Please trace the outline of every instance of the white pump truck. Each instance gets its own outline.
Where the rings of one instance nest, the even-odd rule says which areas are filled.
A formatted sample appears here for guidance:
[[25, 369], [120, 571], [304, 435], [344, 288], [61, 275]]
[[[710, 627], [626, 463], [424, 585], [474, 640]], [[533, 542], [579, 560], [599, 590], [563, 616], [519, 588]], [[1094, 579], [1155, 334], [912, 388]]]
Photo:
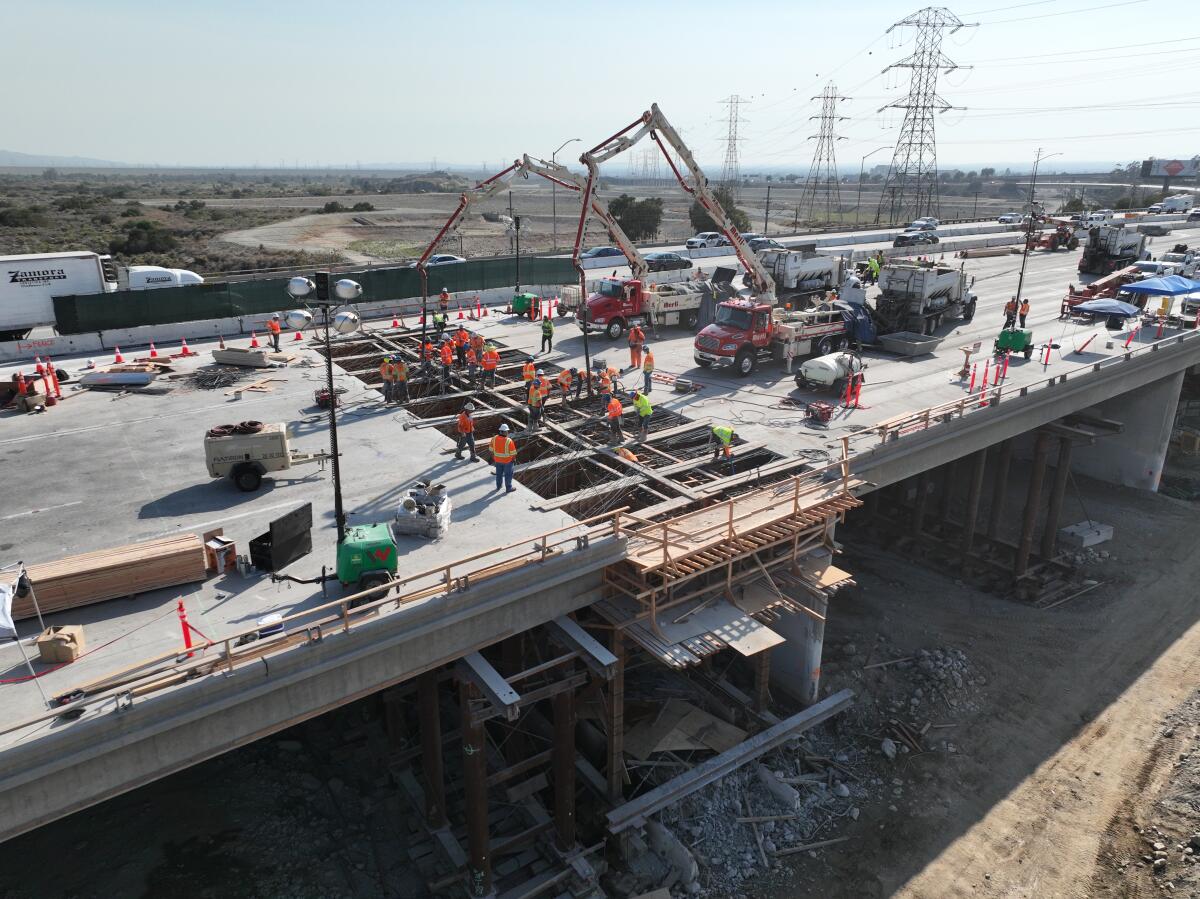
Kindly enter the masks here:
[[[721, 207], [691, 152], [655, 103], [651, 109], [625, 128], [581, 155], [580, 160], [590, 172], [583, 190], [584, 198], [573, 251], [573, 261], [583, 277], [580, 256], [588, 208], [593, 205], [601, 164], [627, 150], [647, 136], [657, 144], [681, 187], [697, 199], [729, 242], [746, 270], [750, 286], [757, 295], [758, 302], [773, 306], [775, 302], [775, 286], [771, 277]], [[688, 284], [646, 286], [642, 280], [647, 267], [635, 248], [631, 253], [622, 245], [630, 262], [633, 276], [629, 280], [605, 279], [599, 292], [588, 299], [586, 321], [580, 321], [581, 328], [606, 332], [610, 339], [618, 339], [624, 329], [635, 323], [658, 325], [677, 324], [694, 329], [705, 294]], [[677, 167], [670, 151], [674, 151], [692, 176], [692, 184], [688, 183]]]

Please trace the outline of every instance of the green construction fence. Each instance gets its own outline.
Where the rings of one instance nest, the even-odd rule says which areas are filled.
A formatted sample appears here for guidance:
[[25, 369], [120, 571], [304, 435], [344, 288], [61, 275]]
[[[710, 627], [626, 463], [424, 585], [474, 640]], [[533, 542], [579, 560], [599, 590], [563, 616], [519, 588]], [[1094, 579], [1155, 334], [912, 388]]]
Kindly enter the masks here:
[[[168, 288], [58, 297], [54, 298], [56, 325], [60, 334], [76, 334], [202, 320], [259, 315], [295, 308], [297, 304], [286, 292], [287, 276], [251, 281], [209, 283]], [[452, 293], [480, 291], [516, 285], [517, 265], [516, 257], [500, 257], [428, 268], [430, 297], [436, 296], [444, 286]], [[420, 277], [415, 268], [389, 267], [337, 273], [334, 278], [351, 278], [363, 286], [362, 303], [404, 300], [421, 297]], [[575, 283], [577, 276], [569, 258], [521, 257], [520, 266], [521, 285], [554, 285]]]

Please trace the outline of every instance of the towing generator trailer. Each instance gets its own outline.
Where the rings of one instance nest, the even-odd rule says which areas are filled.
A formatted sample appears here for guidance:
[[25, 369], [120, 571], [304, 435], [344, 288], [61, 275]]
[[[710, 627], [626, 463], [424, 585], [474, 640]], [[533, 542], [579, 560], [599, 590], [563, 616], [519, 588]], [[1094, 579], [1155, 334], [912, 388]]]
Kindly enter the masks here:
[[318, 462], [323, 470], [325, 461], [331, 457], [328, 452], [310, 453], [299, 452], [291, 448], [289, 426], [282, 423], [263, 424], [252, 420], [235, 425], [220, 425], [209, 430], [204, 439], [204, 449], [208, 473], [212, 478], [230, 477], [239, 489], [245, 492], [253, 492], [259, 488], [263, 475], [271, 472], [284, 471], [301, 464]]
[[1031, 360], [1034, 351], [1033, 336], [1032, 328], [1006, 328], [1000, 332], [994, 344], [994, 354], [998, 356], [1008, 352], [1023, 354], [1026, 360]]
[[[347, 529], [345, 540], [338, 544], [336, 560], [336, 575], [343, 587], [363, 590], [386, 584], [395, 578], [397, 571], [397, 547], [390, 528], [386, 522], [353, 526]], [[383, 591], [361, 599], [355, 603], [365, 603], [382, 597]]]

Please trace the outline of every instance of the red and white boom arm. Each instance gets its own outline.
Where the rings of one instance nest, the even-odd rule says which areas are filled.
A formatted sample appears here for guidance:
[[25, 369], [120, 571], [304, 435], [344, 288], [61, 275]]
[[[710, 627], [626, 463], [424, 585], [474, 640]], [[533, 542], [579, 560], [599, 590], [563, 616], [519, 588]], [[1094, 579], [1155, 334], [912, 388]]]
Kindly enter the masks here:
[[[648, 135], [658, 146], [681, 187], [688, 193], [695, 196], [733, 248], [739, 260], [746, 269], [759, 300], [773, 305], [775, 296], [774, 281], [744, 240], [717, 200], [704, 173], [695, 160], [690, 150], [655, 103], [640, 118], [582, 155], [580, 160], [589, 170], [590, 175], [585, 191], [585, 199], [590, 199], [598, 173], [598, 166], [632, 147]], [[693, 185], [689, 185], [675, 164], [664, 140], [677, 154], [692, 176]], [[576, 260], [583, 226], [581, 219], [576, 245]]]

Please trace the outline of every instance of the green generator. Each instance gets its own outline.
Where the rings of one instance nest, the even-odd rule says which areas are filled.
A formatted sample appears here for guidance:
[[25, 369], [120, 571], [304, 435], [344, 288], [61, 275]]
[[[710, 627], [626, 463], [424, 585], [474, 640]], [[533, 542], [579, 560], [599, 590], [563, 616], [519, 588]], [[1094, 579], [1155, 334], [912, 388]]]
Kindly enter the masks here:
[[[374, 586], [386, 584], [395, 577], [397, 570], [397, 548], [388, 523], [351, 526], [347, 531], [345, 540], [337, 546], [337, 578], [343, 586], [364, 590]], [[365, 597], [359, 602], [365, 602], [382, 597], [382, 592], [375, 596]]]
[[512, 308], [513, 314], [527, 316], [530, 314], [531, 309], [535, 309], [540, 299], [537, 294], [529, 293], [514, 294], [512, 302]]
[[999, 334], [994, 345], [994, 353], [999, 356], [1007, 351], [1014, 353], [1022, 353], [1027, 360], [1032, 358], [1034, 348], [1032, 328], [1005, 328]]

